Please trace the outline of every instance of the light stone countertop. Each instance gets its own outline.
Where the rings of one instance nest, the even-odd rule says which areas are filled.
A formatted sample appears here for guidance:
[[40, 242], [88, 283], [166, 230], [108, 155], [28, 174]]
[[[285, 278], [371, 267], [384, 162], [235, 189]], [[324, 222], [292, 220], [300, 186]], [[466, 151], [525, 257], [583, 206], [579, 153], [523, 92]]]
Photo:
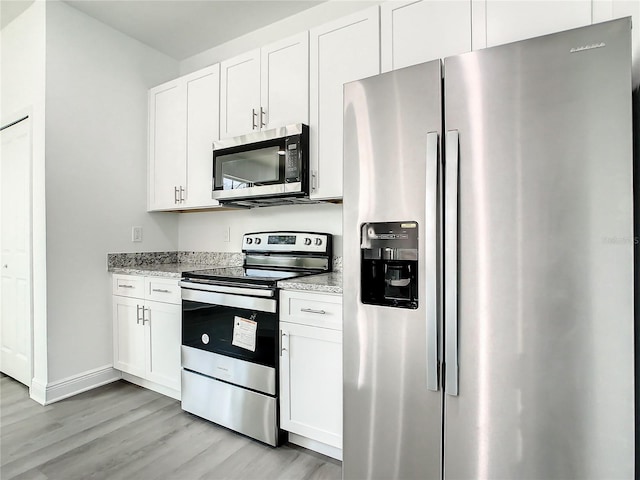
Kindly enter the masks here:
[[189, 263], [166, 263], [164, 264], [156, 264], [132, 266], [112, 267], [108, 268], [109, 273], [145, 276], [165, 277], [168, 278], [182, 278], [182, 272], [228, 266], [228, 265], [193, 264]]
[[279, 288], [287, 290], [301, 290], [313, 292], [341, 294], [343, 293], [342, 282], [342, 272], [331, 272], [324, 274], [319, 274], [296, 278], [289, 280], [282, 280], [277, 283]]
[[[155, 264], [131, 266], [108, 267], [108, 273], [173, 278], [182, 278], [182, 272], [195, 270], [229, 266], [227, 265], [217, 265], [182, 263], [165, 263], [161, 264]], [[324, 274], [319, 274], [296, 278], [289, 280], [282, 280], [277, 282], [277, 286], [282, 289], [289, 290], [300, 290], [324, 293], [342, 294], [342, 276], [341, 272], [332, 272]]]

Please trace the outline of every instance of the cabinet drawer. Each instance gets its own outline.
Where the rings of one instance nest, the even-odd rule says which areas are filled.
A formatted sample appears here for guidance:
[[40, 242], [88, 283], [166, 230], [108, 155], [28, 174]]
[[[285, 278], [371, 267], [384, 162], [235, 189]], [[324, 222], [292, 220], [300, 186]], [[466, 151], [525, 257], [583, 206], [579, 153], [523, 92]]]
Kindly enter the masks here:
[[145, 299], [150, 300], [168, 303], [177, 304], [181, 304], [181, 291], [178, 284], [179, 280], [177, 279], [173, 279], [149, 277], [145, 277]]
[[290, 291], [281, 291], [280, 297], [281, 301], [280, 308], [280, 320], [285, 322], [342, 330], [342, 296], [331, 294], [294, 292]]
[[131, 275], [119, 275], [113, 274], [113, 294], [116, 295], [129, 297], [144, 298], [144, 281], [143, 277]]

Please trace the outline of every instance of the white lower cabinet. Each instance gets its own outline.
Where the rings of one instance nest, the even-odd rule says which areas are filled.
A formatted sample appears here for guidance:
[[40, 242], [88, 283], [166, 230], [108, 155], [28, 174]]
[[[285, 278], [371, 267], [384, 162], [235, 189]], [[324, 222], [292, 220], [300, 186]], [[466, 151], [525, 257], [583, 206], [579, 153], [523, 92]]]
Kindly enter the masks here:
[[[180, 386], [181, 364], [180, 355], [181, 333], [181, 316], [180, 293], [177, 279], [164, 279], [123, 275], [113, 275], [113, 288], [114, 368], [123, 372], [123, 377], [132, 382], [178, 399], [180, 398]], [[144, 291], [140, 290], [140, 285], [144, 285]]]
[[281, 428], [289, 432], [289, 441], [341, 460], [342, 454], [342, 301], [341, 295], [288, 291], [282, 291], [280, 320], [281, 340], [280, 373], [280, 416]]

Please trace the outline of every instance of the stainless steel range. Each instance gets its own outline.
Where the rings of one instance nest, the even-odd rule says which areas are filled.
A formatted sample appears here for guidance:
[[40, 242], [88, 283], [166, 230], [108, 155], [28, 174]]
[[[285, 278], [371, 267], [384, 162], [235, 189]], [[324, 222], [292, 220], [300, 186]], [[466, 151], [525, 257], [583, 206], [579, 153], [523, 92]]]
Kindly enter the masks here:
[[278, 402], [279, 381], [278, 376], [279, 334], [277, 281], [307, 275], [332, 271], [332, 235], [324, 233], [280, 231], [244, 234], [243, 241], [244, 263], [242, 267], [226, 267], [184, 272], [182, 282], [182, 409], [273, 446], [280, 444], [285, 438], [279, 427]]

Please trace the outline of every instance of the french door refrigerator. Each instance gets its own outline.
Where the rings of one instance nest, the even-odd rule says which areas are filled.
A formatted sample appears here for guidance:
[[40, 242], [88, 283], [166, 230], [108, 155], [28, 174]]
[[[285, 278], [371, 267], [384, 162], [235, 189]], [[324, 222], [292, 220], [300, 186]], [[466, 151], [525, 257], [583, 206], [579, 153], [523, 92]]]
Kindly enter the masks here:
[[346, 84], [344, 90], [344, 335], [344, 420], [343, 475], [345, 479], [630, 479], [634, 477], [634, 348], [632, 140], [630, 20], [626, 18], [439, 60]]

